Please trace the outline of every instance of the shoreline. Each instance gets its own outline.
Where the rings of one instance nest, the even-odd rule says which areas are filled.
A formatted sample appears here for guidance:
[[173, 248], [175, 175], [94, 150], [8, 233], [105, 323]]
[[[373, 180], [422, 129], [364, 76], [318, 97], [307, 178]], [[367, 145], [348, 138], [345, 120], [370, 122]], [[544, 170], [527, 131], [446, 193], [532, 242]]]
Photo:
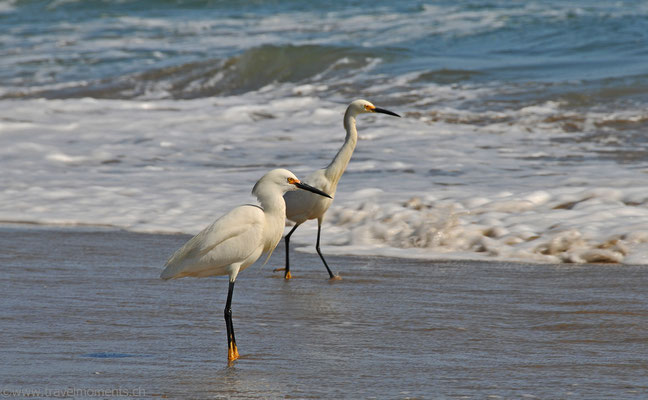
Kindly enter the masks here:
[[[355, 249], [354, 253], [337, 250], [334, 246], [325, 246], [325, 256], [360, 258], [382, 258], [423, 262], [446, 263], [451, 262], [484, 263], [559, 266], [643, 266], [648, 267], [648, 263], [600, 262], [570, 262], [554, 263], [542, 260], [507, 258], [499, 258], [495, 256], [483, 255], [478, 252], [472, 253], [463, 252], [459, 254], [438, 252], [437, 255], [421, 254], [418, 248], [404, 249], [393, 249], [393, 253], [387, 250], [387, 254], [378, 254], [372, 253], [372, 249], [361, 250]], [[115, 225], [102, 224], [66, 223], [43, 223], [27, 221], [0, 221], [0, 231], [16, 229], [51, 231], [110, 232], [120, 232], [126, 234], [157, 236], [174, 236], [190, 238], [194, 235], [178, 231], [157, 231], [153, 232], [133, 230]], [[302, 254], [315, 255], [314, 244], [308, 244], [301, 241], [293, 240], [291, 250]], [[283, 255], [283, 237], [272, 255], [280, 250]], [[410, 250], [419, 254], [409, 256], [403, 256], [399, 253]], [[256, 261], [252, 268], [260, 261]]]

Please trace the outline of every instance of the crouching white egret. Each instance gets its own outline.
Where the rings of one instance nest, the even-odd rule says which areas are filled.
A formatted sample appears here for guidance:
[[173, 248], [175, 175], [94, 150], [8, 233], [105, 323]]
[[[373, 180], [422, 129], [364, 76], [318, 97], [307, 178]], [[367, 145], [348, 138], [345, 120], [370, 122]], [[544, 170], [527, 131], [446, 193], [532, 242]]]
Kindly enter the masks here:
[[[348, 164], [355, 148], [357, 141], [356, 118], [359, 114], [368, 113], [381, 113], [393, 116], [400, 117], [398, 114], [375, 106], [369, 101], [359, 99], [354, 101], [347, 107], [343, 121], [346, 132], [345, 142], [332, 161], [326, 168], [315, 171], [306, 180], [312, 185], [334, 197], [338, 183]], [[331, 279], [341, 279], [332, 273], [320, 249], [320, 240], [321, 226], [326, 212], [332, 203], [332, 199], [313, 195], [305, 192], [289, 192], [284, 195], [286, 206], [286, 217], [296, 223], [285, 237], [285, 249], [286, 255], [285, 268], [278, 268], [273, 271], [285, 271], [284, 278], [291, 279], [289, 255], [289, 243], [292, 233], [305, 221], [317, 218], [318, 222], [318, 227], [316, 245], [316, 250], [324, 265]]]
[[224, 313], [228, 344], [228, 361], [233, 361], [239, 357], [232, 320], [231, 303], [234, 285], [238, 273], [252, 264], [263, 254], [270, 255], [280, 240], [285, 226], [285, 203], [282, 195], [289, 191], [300, 189], [331, 198], [327, 193], [303, 183], [290, 171], [283, 169], [275, 169], [265, 174], [254, 186], [252, 192], [258, 199], [260, 206], [252, 205], [243, 205], [235, 208], [204, 229], [173, 254], [166, 263], [161, 275], [162, 280], [189, 276], [196, 277], [205, 277], [215, 275], [229, 275], [229, 288]]

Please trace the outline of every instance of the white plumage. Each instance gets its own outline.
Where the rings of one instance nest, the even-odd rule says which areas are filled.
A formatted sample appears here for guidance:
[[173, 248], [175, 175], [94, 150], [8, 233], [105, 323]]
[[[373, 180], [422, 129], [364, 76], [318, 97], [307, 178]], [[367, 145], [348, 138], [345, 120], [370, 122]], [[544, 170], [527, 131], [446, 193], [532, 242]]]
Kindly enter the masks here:
[[[213, 275], [230, 275], [230, 280], [234, 280], [239, 271], [244, 269], [256, 261], [267, 248], [273, 247], [270, 239], [272, 235], [272, 223], [266, 223], [266, 216], [262, 208], [254, 205], [243, 205], [235, 208], [217, 220], [191, 239], [168, 260], [161, 275], [162, 279], [180, 278], [189, 276], [196, 277], [205, 277]], [[245, 242], [253, 245], [242, 246]], [[235, 271], [236, 263], [240, 269]], [[269, 237], [264, 240], [264, 234]]]
[[[334, 197], [339, 180], [344, 173], [354, 151], [358, 137], [356, 127], [356, 117], [363, 113], [381, 113], [399, 117], [396, 113], [380, 108], [375, 107], [372, 103], [362, 99], [354, 101], [348, 106], [344, 116], [343, 122], [346, 133], [345, 142], [332, 161], [326, 168], [315, 171], [307, 177], [308, 183]], [[318, 219], [318, 231], [316, 243], [316, 250], [329, 274], [331, 279], [341, 279], [332, 273], [320, 250], [320, 240], [321, 226], [326, 212], [332, 203], [332, 199], [313, 195], [309, 192], [288, 192], [284, 196], [286, 204], [286, 217], [296, 224], [285, 237], [286, 259], [285, 268], [279, 268], [274, 271], [285, 270], [285, 279], [291, 279], [289, 256], [289, 242], [292, 234], [305, 220]]]
[[231, 300], [234, 283], [239, 272], [251, 265], [265, 253], [269, 257], [281, 238], [285, 224], [285, 203], [282, 195], [288, 191], [300, 189], [307, 190], [322, 196], [329, 196], [326, 193], [300, 182], [290, 171], [283, 169], [276, 169], [267, 173], [257, 182], [252, 191], [259, 201], [261, 206], [243, 205], [235, 208], [214, 222], [187, 242], [169, 258], [161, 275], [162, 279], [182, 278], [187, 276], [204, 277], [215, 275], [229, 275], [230, 283], [225, 311], [228, 340], [228, 360], [233, 362], [238, 356], [231, 317]]

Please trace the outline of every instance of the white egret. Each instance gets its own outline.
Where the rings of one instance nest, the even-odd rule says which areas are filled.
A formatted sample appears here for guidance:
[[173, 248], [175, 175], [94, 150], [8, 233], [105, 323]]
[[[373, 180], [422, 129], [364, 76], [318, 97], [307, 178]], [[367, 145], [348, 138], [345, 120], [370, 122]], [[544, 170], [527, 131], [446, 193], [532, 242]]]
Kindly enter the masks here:
[[239, 358], [232, 321], [231, 303], [234, 284], [238, 273], [252, 264], [263, 254], [270, 255], [280, 240], [285, 226], [285, 203], [282, 195], [288, 191], [302, 189], [322, 196], [331, 197], [324, 192], [301, 182], [290, 171], [283, 169], [275, 169], [265, 174], [254, 186], [252, 191], [261, 205], [243, 205], [235, 208], [204, 229], [173, 254], [166, 263], [160, 277], [164, 280], [189, 276], [196, 277], [205, 277], [215, 275], [229, 275], [229, 288], [224, 313], [226, 325], [228, 345], [228, 362]]
[[[371, 102], [359, 99], [354, 101], [348, 106], [344, 116], [343, 122], [346, 133], [345, 142], [332, 161], [326, 168], [315, 171], [306, 180], [312, 185], [334, 197], [338, 183], [348, 164], [355, 148], [358, 136], [356, 128], [356, 117], [363, 113], [381, 113], [399, 117], [396, 113], [374, 106]], [[330, 276], [330, 279], [340, 279], [339, 276], [334, 275], [329, 267], [320, 250], [320, 240], [321, 226], [326, 212], [332, 203], [332, 199], [323, 198], [304, 192], [289, 192], [284, 195], [287, 218], [296, 223], [285, 237], [285, 247], [286, 257], [285, 268], [278, 268], [273, 271], [285, 270], [284, 279], [291, 279], [289, 256], [289, 243], [292, 233], [305, 221], [317, 218], [318, 222], [318, 228], [316, 244], [316, 250]]]

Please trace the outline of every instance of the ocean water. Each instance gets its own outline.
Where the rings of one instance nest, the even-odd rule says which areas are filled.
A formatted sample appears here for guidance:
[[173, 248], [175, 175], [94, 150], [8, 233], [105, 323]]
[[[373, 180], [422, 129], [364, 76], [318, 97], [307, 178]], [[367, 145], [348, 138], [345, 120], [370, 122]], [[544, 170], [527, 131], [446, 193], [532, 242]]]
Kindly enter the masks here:
[[[301, 177], [328, 164], [343, 141], [342, 117], [347, 103], [361, 97], [404, 116], [365, 115], [358, 117], [359, 143], [325, 221], [322, 246], [326, 254], [377, 255], [439, 259], [483, 259], [557, 263], [606, 262], [630, 264], [648, 264], [648, 5], [640, 1], [506, 1], [502, 0], [417, 2], [235, 1], [0, 1], [0, 222], [111, 226], [138, 232], [196, 232], [236, 204], [255, 201], [249, 193], [255, 181], [270, 168], [287, 167]], [[300, 250], [313, 251], [316, 223], [308, 222], [294, 234], [293, 241]]]

